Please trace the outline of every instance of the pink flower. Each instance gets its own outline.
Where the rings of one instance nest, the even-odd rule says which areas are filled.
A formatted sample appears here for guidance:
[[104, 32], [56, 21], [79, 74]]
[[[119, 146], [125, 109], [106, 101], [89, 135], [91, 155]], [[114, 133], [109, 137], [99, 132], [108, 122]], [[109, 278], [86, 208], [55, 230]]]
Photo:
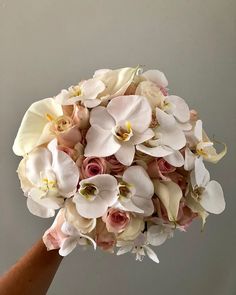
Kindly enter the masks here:
[[168, 177], [174, 182], [179, 185], [182, 191], [184, 191], [185, 190], [187, 186], [187, 182], [185, 177], [179, 173], [175, 171], [175, 172], [168, 174]]
[[72, 115], [72, 119], [77, 126], [81, 129], [85, 129], [89, 127], [89, 111], [86, 107], [79, 105], [74, 105], [73, 113]]
[[80, 178], [83, 179], [87, 178], [100, 174], [105, 174], [109, 172], [106, 161], [104, 158], [93, 157], [89, 157], [84, 159], [82, 165], [80, 169]]
[[105, 222], [108, 232], [120, 233], [126, 229], [130, 222], [130, 213], [128, 212], [122, 211], [118, 209], [114, 208], [110, 208], [107, 212], [103, 217], [102, 220]]
[[75, 162], [78, 157], [78, 152], [76, 150], [65, 146], [59, 145], [58, 148], [58, 150], [62, 151], [69, 155]]
[[98, 220], [97, 226], [96, 229], [96, 239], [97, 246], [99, 246], [102, 250], [107, 251], [113, 253], [114, 251], [113, 249], [116, 243], [116, 239], [114, 233], [109, 233], [107, 230], [106, 225], [102, 220]]
[[196, 213], [192, 212], [190, 208], [186, 206], [184, 202], [181, 202], [179, 207], [178, 218], [177, 220], [179, 225], [183, 226], [185, 230], [190, 225], [194, 218], [195, 218], [199, 215]]
[[48, 251], [51, 250], [58, 249], [61, 247], [63, 240], [67, 237], [61, 230], [62, 225], [65, 221], [64, 214], [64, 209], [61, 209], [58, 213], [51, 227], [44, 233], [43, 237], [43, 241]]
[[175, 171], [176, 169], [175, 167], [170, 164], [162, 158], [156, 158], [155, 160], [148, 164], [147, 172], [151, 178], [158, 178], [164, 180], [169, 180], [168, 176], [167, 176], [163, 174], [168, 174]]
[[107, 166], [109, 167], [110, 173], [110, 174], [114, 175], [118, 175], [123, 173], [126, 168], [126, 166], [125, 166], [118, 161], [115, 157], [114, 155], [110, 156], [105, 158], [107, 162]]

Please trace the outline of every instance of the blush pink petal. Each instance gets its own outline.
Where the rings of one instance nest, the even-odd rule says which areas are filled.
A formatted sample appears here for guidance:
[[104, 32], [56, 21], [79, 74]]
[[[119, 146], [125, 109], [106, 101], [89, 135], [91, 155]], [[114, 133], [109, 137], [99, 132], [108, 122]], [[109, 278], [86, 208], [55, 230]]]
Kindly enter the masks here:
[[81, 141], [82, 137], [79, 129], [78, 126], [74, 126], [68, 130], [65, 131], [58, 134], [57, 137], [59, 145], [62, 145], [67, 147], [72, 148], [78, 143]]

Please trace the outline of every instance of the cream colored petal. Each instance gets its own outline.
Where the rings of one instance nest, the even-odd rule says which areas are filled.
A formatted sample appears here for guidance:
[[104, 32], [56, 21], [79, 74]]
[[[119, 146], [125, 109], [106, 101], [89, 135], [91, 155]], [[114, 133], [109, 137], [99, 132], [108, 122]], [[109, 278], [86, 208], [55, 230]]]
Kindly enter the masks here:
[[142, 218], [136, 217], [133, 216], [128, 226], [122, 233], [117, 236], [117, 240], [134, 240], [141, 232], [144, 228], [144, 222]]
[[19, 129], [13, 145], [13, 150], [16, 155], [22, 156], [30, 152], [35, 147], [44, 143], [46, 143], [52, 139], [53, 135], [49, 129], [49, 119], [55, 118], [63, 115], [62, 107], [58, 104], [51, 98], [47, 98], [36, 102], [32, 104], [26, 112], [24, 116]]

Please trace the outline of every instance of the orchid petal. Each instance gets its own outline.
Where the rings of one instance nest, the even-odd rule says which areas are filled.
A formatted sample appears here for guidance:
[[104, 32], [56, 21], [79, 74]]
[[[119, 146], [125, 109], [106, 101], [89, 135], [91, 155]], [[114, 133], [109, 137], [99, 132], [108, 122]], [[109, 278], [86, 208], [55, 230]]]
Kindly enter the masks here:
[[207, 185], [204, 192], [202, 193], [200, 202], [199, 202], [202, 207], [207, 211], [211, 213], [218, 214], [219, 214], [223, 212], [225, 208], [225, 203], [223, 191], [221, 186], [217, 181], [211, 180]]
[[164, 157], [165, 160], [170, 164], [175, 167], [182, 167], [184, 164], [184, 159], [182, 155], [179, 151], [174, 151], [173, 153]]
[[147, 79], [155, 83], [160, 87], [166, 88], [168, 86], [168, 82], [166, 77], [164, 73], [158, 70], [149, 70], [145, 72], [141, 75], [143, 76]]
[[154, 157], [163, 157], [171, 154], [173, 151], [172, 149], [165, 146], [148, 147], [148, 146], [141, 144], [140, 144], [136, 146], [136, 149], [146, 154], [150, 155]]
[[168, 238], [168, 234], [167, 233], [163, 231], [163, 226], [161, 225], [153, 225], [149, 227], [147, 233], [147, 239], [150, 244], [154, 246], [159, 246], [163, 244], [167, 239]]
[[122, 164], [128, 166], [130, 166], [132, 163], [134, 158], [135, 150], [135, 146], [128, 142], [123, 142], [121, 146], [117, 152], [115, 154], [116, 159]]
[[48, 209], [45, 207], [32, 200], [29, 196], [27, 199], [27, 206], [30, 212], [33, 214], [42, 218], [49, 218], [54, 216], [55, 214], [55, 210], [51, 209]]
[[64, 239], [64, 241], [62, 243], [61, 247], [59, 251], [59, 254], [62, 256], [67, 256], [69, 254], [76, 248], [77, 242], [76, 238], [72, 237], [71, 237]]
[[127, 95], [125, 96], [120, 96], [115, 98], [111, 100], [107, 107], [107, 110], [110, 114], [115, 120], [117, 124], [124, 122], [129, 121], [132, 129], [136, 131], [141, 133], [145, 131], [149, 127], [151, 120], [152, 110], [146, 98], [141, 96], [135, 95]]
[[132, 137], [132, 142], [135, 144], [140, 144], [150, 139], [155, 135], [152, 129], [149, 128], [142, 133], [140, 133], [136, 132]]
[[190, 171], [194, 169], [196, 156], [194, 155], [188, 147], [186, 147], [185, 150], [185, 159], [184, 168], [186, 171]]
[[95, 125], [89, 128], [86, 136], [87, 142], [84, 153], [85, 157], [95, 156], [98, 157], [104, 157], [109, 156], [114, 154], [119, 150], [120, 146], [120, 145], [115, 139], [111, 131], [105, 130], [96, 125]]
[[172, 112], [174, 116], [179, 122], [184, 123], [190, 120], [190, 111], [188, 106], [184, 100], [184, 99], [175, 95], [171, 95], [166, 98], [166, 101], [171, 103], [173, 105]]
[[152, 260], [157, 263], [159, 263], [159, 260], [155, 252], [149, 247], [145, 245], [146, 246], [143, 246], [146, 251], [148, 257]]
[[90, 114], [90, 124], [93, 125], [97, 125], [101, 128], [105, 130], [110, 130], [115, 126], [115, 122], [111, 115], [110, 115], [105, 107], [102, 107], [100, 106], [93, 109]]

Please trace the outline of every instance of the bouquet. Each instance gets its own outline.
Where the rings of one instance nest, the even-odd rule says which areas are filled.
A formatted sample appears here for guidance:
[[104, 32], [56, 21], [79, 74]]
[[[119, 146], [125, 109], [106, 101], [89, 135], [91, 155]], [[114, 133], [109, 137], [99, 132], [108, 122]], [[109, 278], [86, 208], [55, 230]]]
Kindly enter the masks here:
[[203, 128], [197, 112], [190, 109], [183, 98], [169, 93], [167, 77], [159, 70], [143, 71], [140, 67], [134, 68], [128, 67], [114, 70], [108, 69], [97, 70], [91, 79], [83, 80], [76, 85], [63, 90], [55, 97], [43, 99], [33, 103], [25, 113], [13, 146], [14, 154], [23, 157], [17, 170], [24, 194], [27, 199], [27, 207], [32, 214], [44, 218], [56, 216], [52, 226], [44, 233], [43, 240], [48, 250], [59, 249], [59, 255], [66, 256], [77, 246], [85, 247], [90, 246], [120, 255], [129, 252], [134, 253], [137, 260], [142, 260], [145, 255], [158, 263], [159, 259], [151, 247], [160, 245], [173, 236], [175, 230], [186, 231], [194, 219], [201, 218], [203, 227], [210, 212], [217, 215], [225, 209], [225, 201], [221, 186], [216, 180], [210, 180], [210, 175], [203, 162], [217, 163], [226, 153], [226, 145], [219, 154]]

